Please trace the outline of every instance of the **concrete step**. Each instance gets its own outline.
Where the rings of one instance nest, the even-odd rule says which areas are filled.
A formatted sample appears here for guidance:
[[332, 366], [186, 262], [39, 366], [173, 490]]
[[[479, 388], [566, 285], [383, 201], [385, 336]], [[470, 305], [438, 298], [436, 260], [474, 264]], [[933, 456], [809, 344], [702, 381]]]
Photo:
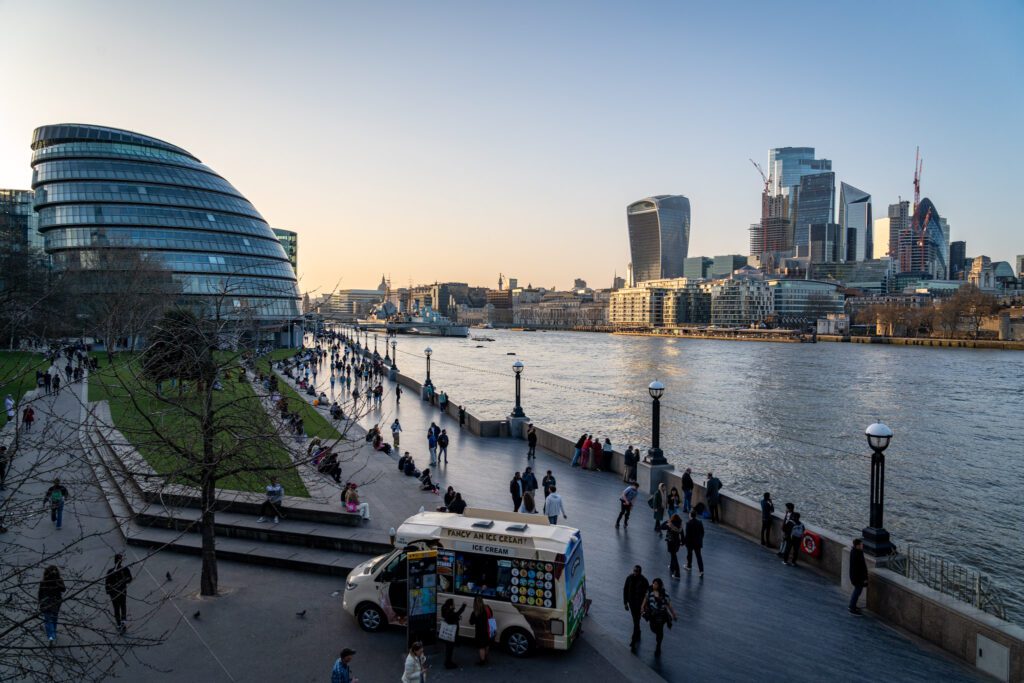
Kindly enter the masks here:
[[[363, 529], [297, 520], [287, 517], [278, 524], [257, 522], [257, 515], [221, 511], [216, 513], [214, 529], [215, 536], [243, 540], [367, 555], [371, 556], [385, 553], [391, 550], [390, 544], [381, 540], [379, 530]], [[150, 505], [136, 512], [135, 521], [140, 526], [198, 533], [199, 510], [192, 508], [179, 508]], [[285, 507], [286, 516], [291, 512]]]
[[[218, 537], [216, 541], [216, 552], [218, 559], [236, 561], [288, 569], [346, 577], [353, 568], [373, 555], [292, 546], [266, 542], [262, 543], [241, 539]], [[201, 554], [202, 542], [199, 534], [141, 526], [133, 523], [129, 527], [126, 541], [129, 545], [196, 555]]]

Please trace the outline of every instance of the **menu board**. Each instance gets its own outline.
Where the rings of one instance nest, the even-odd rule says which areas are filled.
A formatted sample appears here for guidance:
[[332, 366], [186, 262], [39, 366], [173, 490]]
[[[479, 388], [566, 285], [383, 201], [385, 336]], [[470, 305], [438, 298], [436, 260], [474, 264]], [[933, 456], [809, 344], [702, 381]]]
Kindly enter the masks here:
[[437, 552], [432, 550], [407, 553], [408, 565], [408, 607], [407, 634], [409, 645], [417, 640], [427, 644], [432, 643], [436, 640], [437, 586]]
[[518, 559], [512, 559], [512, 564], [510, 584], [510, 599], [513, 604], [550, 608], [556, 608], [556, 589], [555, 585], [557, 576], [556, 565], [550, 562]]

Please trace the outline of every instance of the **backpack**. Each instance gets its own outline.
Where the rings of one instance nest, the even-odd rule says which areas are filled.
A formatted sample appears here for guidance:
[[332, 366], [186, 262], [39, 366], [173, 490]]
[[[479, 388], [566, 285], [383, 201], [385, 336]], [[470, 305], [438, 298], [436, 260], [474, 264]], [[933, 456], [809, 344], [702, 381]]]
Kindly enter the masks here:
[[63, 493], [58, 488], [52, 492], [50, 496], [51, 504], [56, 505], [60, 504], [64, 499]]
[[797, 523], [793, 525], [790, 534], [791, 538], [802, 538], [806, 529], [802, 523]]

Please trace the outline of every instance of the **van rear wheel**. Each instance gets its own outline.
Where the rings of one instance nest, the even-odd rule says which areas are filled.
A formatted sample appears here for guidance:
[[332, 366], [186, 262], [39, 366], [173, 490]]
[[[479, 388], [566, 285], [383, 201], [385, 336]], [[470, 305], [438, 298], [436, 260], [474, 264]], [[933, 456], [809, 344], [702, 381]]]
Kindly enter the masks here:
[[517, 628], [510, 628], [503, 635], [504, 646], [508, 653], [515, 657], [520, 658], [528, 656], [534, 648], [534, 641], [531, 635], [523, 629]]
[[371, 603], [367, 603], [362, 605], [358, 608], [356, 617], [359, 624], [362, 629], [369, 632], [377, 632], [383, 629], [387, 624], [387, 618], [379, 607]]

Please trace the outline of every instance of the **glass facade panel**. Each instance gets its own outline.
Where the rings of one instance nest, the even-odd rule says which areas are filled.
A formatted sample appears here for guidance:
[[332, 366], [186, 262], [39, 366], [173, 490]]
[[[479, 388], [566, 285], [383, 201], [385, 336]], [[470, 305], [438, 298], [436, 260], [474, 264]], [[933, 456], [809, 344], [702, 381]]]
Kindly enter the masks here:
[[644, 199], [627, 206], [627, 218], [634, 278], [636, 282], [681, 277], [684, 273], [684, 263], [687, 256], [690, 231], [690, 201], [684, 196], [661, 195]]

